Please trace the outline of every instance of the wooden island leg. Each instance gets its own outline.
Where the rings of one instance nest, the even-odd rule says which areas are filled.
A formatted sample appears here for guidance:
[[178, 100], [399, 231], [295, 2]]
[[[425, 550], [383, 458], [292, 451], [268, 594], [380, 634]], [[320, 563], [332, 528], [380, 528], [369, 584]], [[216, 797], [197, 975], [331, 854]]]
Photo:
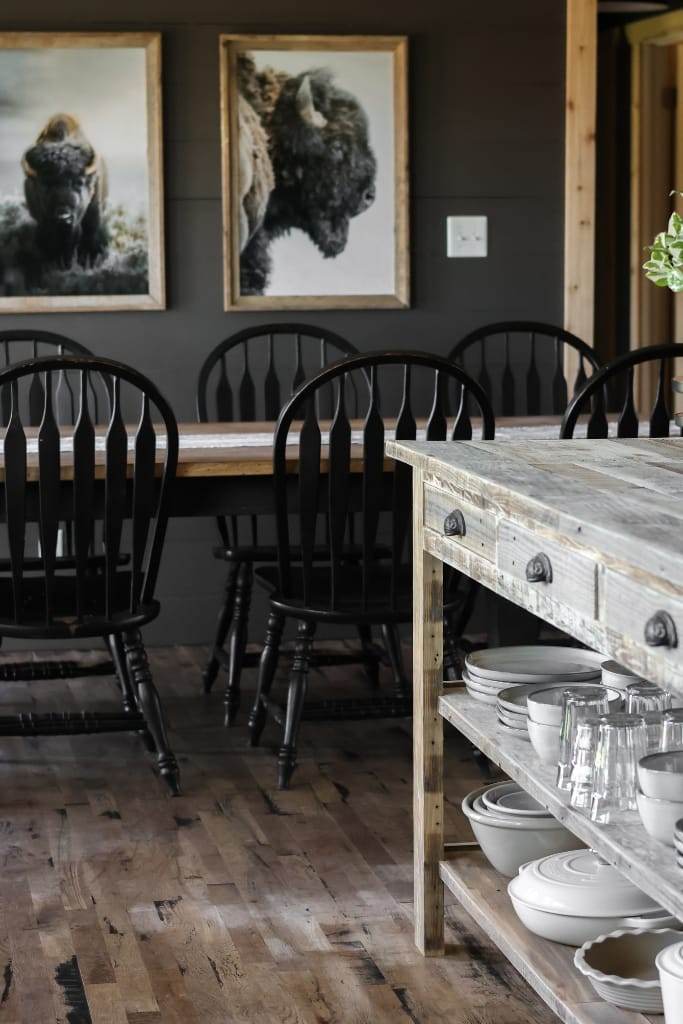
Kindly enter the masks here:
[[438, 699], [442, 689], [443, 629], [443, 570], [441, 562], [424, 551], [423, 514], [423, 474], [415, 468], [413, 478], [413, 732], [414, 894], [415, 936], [416, 945], [426, 955], [442, 955], [444, 950], [444, 934], [443, 885], [439, 873], [439, 862], [443, 857], [443, 723], [438, 713]]

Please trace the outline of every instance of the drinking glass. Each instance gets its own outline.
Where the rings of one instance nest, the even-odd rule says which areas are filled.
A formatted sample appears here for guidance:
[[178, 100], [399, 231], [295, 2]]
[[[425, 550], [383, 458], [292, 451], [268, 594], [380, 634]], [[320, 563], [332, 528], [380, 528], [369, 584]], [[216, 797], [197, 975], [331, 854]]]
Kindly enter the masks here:
[[599, 728], [601, 717], [597, 715], [590, 715], [577, 723], [572, 752], [572, 766], [571, 773], [570, 806], [587, 814], [590, 812]]
[[560, 748], [556, 784], [560, 790], [569, 790], [571, 785], [572, 753], [575, 733], [578, 722], [590, 715], [606, 715], [609, 709], [608, 700], [612, 692], [601, 686], [585, 687], [569, 687], [563, 691], [560, 737]]
[[620, 712], [603, 716], [599, 723], [590, 817], [594, 822], [607, 823], [619, 812], [636, 809], [636, 775], [638, 762], [647, 752], [647, 726], [643, 716]]
[[643, 714], [647, 712], [664, 711], [671, 708], [672, 700], [671, 693], [651, 683], [645, 682], [636, 682], [626, 687], [626, 712], [634, 714]]
[[662, 744], [664, 717], [668, 712], [658, 711], [650, 711], [643, 714], [647, 729], [647, 735], [648, 739], [647, 746], [647, 754], [658, 753], [663, 749]]
[[661, 743], [660, 751], [668, 751], [672, 750], [683, 749], [683, 708], [675, 708], [664, 712], [663, 717]]

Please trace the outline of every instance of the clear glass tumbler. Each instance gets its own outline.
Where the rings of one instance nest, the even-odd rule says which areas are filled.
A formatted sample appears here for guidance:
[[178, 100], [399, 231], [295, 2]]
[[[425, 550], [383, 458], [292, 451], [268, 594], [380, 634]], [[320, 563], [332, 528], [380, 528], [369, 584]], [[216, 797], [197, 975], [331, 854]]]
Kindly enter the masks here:
[[636, 714], [643, 714], [647, 712], [664, 711], [671, 708], [672, 700], [671, 693], [667, 690], [648, 682], [636, 682], [626, 687], [626, 712]]
[[609, 710], [608, 700], [613, 691], [601, 686], [590, 687], [582, 686], [563, 690], [559, 756], [556, 783], [559, 789], [567, 791], [571, 788], [572, 755], [576, 728], [579, 722], [590, 715], [606, 715]]
[[590, 816], [595, 822], [608, 823], [620, 812], [636, 809], [636, 782], [638, 761], [647, 753], [647, 726], [643, 716], [620, 712], [602, 717], [599, 726]]
[[590, 715], [577, 723], [575, 733], [572, 754], [571, 784], [569, 806], [588, 814], [590, 812], [599, 729], [601, 717], [597, 715]]
[[646, 723], [648, 739], [647, 754], [658, 753], [663, 749], [662, 744], [664, 720], [664, 716], [670, 712], [656, 711], [643, 713], [643, 717]]
[[683, 749], [683, 708], [674, 708], [663, 713], [662, 720], [661, 751], [665, 751]]

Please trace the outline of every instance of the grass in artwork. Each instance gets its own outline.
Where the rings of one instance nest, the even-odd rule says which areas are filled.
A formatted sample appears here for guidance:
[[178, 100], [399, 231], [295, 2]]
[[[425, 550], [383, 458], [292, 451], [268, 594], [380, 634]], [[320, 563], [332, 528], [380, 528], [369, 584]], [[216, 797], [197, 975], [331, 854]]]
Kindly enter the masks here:
[[102, 221], [109, 240], [106, 254], [92, 265], [85, 267], [75, 262], [70, 267], [44, 266], [36, 241], [36, 224], [29, 214], [24, 203], [16, 198], [0, 199], [0, 296], [132, 295], [148, 293], [148, 250], [147, 225], [144, 216], [132, 216], [120, 205], [108, 207]]

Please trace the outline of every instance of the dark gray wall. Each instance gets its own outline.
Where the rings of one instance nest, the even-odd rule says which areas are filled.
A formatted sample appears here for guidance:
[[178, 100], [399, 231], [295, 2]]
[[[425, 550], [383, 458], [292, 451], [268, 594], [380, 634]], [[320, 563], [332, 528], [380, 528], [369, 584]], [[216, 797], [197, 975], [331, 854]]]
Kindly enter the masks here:
[[[496, 318], [531, 317], [560, 323], [562, 304], [564, 5], [556, 0], [396, 0], [381, 5], [355, 0], [118, 0], [115, 21], [105, 21], [90, 0], [31, 0], [3, 0], [0, 28], [21, 30], [143, 29], [163, 32], [168, 310], [163, 313], [111, 313], [2, 318], [5, 326], [34, 323], [75, 337], [95, 351], [128, 362], [154, 378], [173, 404], [179, 419], [192, 419], [194, 378], [201, 361], [216, 341], [258, 318], [248, 314], [222, 312], [218, 36], [221, 31], [275, 31], [298, 33], [407, 34], [410, 38], [412, 245], [413, 308], [408, 311], [331, 312], [305, 315], [348, 336], [359, 348], [414, 347], [444, 353], [462, 332]], [[161, 580], [162, 618], [148, 631], [150, 641], [202, 642], [210, 635], [221, 587], [221, 570], [209, 554], [214, 535], [210, 521], [173, 523]], [[445, 255], [445, 216], [460, 213], [489, 215], [489, 257], [485, 260], [448, 260]], [[253, 633], [261, 633], [261, 617], [255, 609]]]

